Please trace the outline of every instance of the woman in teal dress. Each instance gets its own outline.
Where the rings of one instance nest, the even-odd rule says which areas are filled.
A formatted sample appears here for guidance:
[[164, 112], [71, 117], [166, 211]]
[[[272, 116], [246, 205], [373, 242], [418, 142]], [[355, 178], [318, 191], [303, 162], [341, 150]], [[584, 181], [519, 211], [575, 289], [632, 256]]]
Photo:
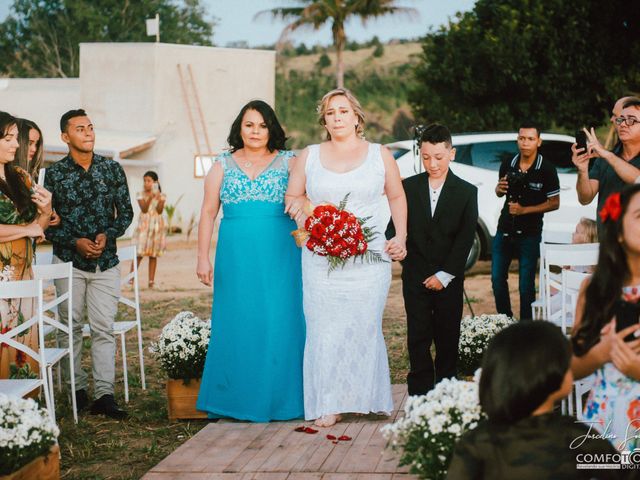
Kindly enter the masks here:
[[[207, 286], [214, 284], [211, 338], [197, 404], [199, 410], [208, 412], [210, 418], [227, 417], [258, 422], [299, 418], [303, 416], [302, 361], [305, 340], [300, 263], [300, 252], [290, 234], [297, 226], [285, 213], [284, 199], [293, 153], [284, 150], [286, 138], [272, 108], [263, 101], [253, 101], [245, 105], [232, 125], [228, 140], [231, 150], [219, 156], [205, 179], [205, 191], [199, 224], [197, 276]], [[209, 259], [209, 251], [215, 220], [221, 204], [223, 208], [216, 251], [215, 272]]]

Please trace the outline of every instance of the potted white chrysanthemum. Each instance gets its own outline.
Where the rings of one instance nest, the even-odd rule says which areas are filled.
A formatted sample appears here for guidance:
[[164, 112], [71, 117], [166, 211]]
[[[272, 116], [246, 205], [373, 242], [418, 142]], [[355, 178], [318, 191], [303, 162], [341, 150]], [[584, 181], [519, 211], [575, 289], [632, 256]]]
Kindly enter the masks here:
[[150, 350], [160, 362], [160, 366], [168, 376], [167, 384], [168, 412], [170, 419], [181, 419], [206, 418], [206, 413], [198, 411], [195, 407], [199, 390], [211, 333], [210, 322], [202, 320], [189, 311], [183, 311], [176, 315], [163, 329], [156, 342], [150, 346]]
[[59, 434], [59, 429], [51, 419], [45, 409], [41, 409], [34, 400], [10, 397], [0, 393], [0, 479], [9, 478], [43, 478], [52, 479], [59, 478], [60, 473], [59, 460], [59, 448], [56, 442]]
[[501, 330], [515, 322], [514, 319], [503, 314], [496, 314], [490, 315], [485, 314], [478, 316], [467, 316], [462, 319], [460, 330], [458, 365], [458, 372], [460, 376], [472, 376], [480, 366], [484, 352], [486, 349], [491, 338]]
[[402, 451], [399, 465], [409, 465], [411, 473], [418, 475], [422, 478], [436, 480], [445, 478], [448, 466], [456, 443], [463, 433], [476, 427], [483, 415], [480, 408], [478, 397], [478, 382], [444, 379], [425, 395], [408, 397], [404, 410], [404, 416], [392, 424], [385, 425], [382, 429], [383, 434], [393, 449]]

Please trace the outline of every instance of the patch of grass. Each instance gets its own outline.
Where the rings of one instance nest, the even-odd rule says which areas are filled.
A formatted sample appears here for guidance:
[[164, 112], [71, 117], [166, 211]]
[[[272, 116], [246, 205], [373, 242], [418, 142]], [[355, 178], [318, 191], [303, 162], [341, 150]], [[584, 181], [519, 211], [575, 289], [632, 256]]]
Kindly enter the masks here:
[[[147, 390], [142, 391], [135, 334], [127, 337], [127, 358], [129, 373], [129, 386], [130, 400], [128, 404], [124, 403], [120, 351], [118, 345], [116, 363], [116, 399], [129, 412], [129, 419], [121, 422], [85, 413], [81, 414], [78, 425], [74, 424], [70, 405], [65, 388], [62, 394], [56, 392], [56, 402], [57, 418], [61, 432], [59, 440], [62, 454], [61, 465], [61, 479], [137, 479], [142, 477], [147, 471], [206, 425], [208, 421], [169, 421], [167, 417], [165, 386], [165, 378], [148, 349], [150, 342], [155, 341], [161, 328], [181, 310], [190, 310], [202, 318], [209, 318], [211, 301], [209, 293], [199, 296], [142, 303], [143, 334], [145, 370], [147, 382]], [[90, 340], [86, 338], [82, 365], [90, 373]], [[124, 308], [119, 311], [120, 320], [130, 315]]]

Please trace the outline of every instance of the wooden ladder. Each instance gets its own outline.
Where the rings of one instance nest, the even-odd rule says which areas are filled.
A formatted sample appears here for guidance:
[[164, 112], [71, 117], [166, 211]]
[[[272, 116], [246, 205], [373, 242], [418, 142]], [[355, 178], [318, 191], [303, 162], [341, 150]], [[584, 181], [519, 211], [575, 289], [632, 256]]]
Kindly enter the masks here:
[[196, 149], [196, 157], [200, 165], [203, 176], [207, 174], [207, 169], [204, 164], [203, 157], [212, 157], [213, 155], [204, 118], [192, 69], [190, 64], [185, 65], [177, 64], [178, 71], [182, 89], [183, 97], [187, 111]]

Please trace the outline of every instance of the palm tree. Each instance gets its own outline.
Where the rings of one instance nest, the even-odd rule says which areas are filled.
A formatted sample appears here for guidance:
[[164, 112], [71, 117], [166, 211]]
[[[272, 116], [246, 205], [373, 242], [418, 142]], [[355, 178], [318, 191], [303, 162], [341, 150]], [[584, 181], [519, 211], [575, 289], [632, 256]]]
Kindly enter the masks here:
[[310, 27], [317, 30], [329, 21], [331, 26], [334, 45], [336, 49], [336, 81], [339, 88], [344, 87], [344, 65], [342, 55], [346, 42], [345, 23], [351, 17], [359, 17], [364, 25], [369, 19], [391, 14], [418, 15], [417, 9], [397, 6], [397, 0], [298, 0], [299, 6], [291, 7], [280, 7], [258, 12], [254, 18], [270, 15], [273, 19], [292, 20], [285, 28], [281, 34], [280, 41], [286, 38], [288, 34], [302, 27]]

